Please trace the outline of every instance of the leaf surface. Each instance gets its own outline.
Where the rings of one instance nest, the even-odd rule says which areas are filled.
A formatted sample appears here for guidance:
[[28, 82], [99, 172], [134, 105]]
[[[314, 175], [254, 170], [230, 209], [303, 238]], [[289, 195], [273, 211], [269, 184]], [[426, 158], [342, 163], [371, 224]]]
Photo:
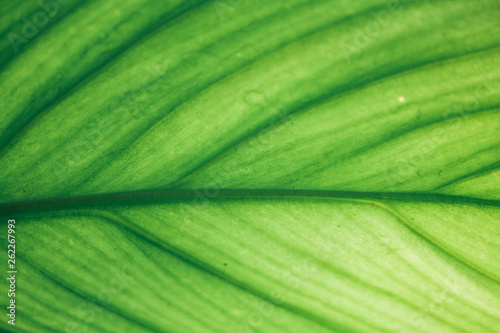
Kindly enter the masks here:
[[[18, 280], [16, 328], [2, 321], [2, 329], [15, 332], [496, 332], [500, 326], [500, 59], [500, 9], [496, 1], [308, 1], [178, 1], [105, 1], [61, 4], [56, 14], [15, 54], [2, 38], [0, 64], [0, 214], [4, 220], [16, 218]], [[5, 5], [0, 37], [20, 29], [19, 17], [39, 12], [33, 0], [19, 6]], [[1, 238], [2, 249], [7, 247], [7, 237]], [[10, 301], [2, 294], [2, 305]]]

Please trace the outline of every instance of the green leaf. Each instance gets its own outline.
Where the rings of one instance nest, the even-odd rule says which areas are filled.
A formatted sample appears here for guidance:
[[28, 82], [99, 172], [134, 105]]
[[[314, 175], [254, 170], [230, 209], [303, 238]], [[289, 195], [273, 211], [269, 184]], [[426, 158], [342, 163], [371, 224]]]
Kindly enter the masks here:
[[[500, 6], [496, 0], [436, 1], [323, 0], [255, 1], [94, 1], [28, 0], [19, 5], [1, 2], [3, 12], [0, 27], [0, 186], [1, 246], [7, 279], [8, 220], [15, 219], [16, 259], [16, 298], [7, 295], [7, 282], [0, 298], [5, 307], [15, 298], [16, 326], [9, 324], [6, 308], [0, 328], [9, 332], [496, 332], [500, 326], [500, 170]], [[20, 45], [10, 42], [13, 32], [25, 39]], [[30, 37], [25, 36], [31, 22], [37, 31]]]

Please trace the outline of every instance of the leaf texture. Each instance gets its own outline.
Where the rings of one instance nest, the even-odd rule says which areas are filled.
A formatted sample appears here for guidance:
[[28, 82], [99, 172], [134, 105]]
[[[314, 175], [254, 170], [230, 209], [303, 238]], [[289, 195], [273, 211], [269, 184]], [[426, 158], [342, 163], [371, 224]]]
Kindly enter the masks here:
[[[4, 220], [15, 218], [18, 274], [17, 326], [1, 321], [0, 328], [9, 332], [499, 332], [500, 323], [500, 60], [500, 8], [497, 0], [431, 1], [326, 0], [256, 1], [69, 1], [27, 1], [17, 6], [3, 1], [0, 29], [0, 214]], [[56, 4], [58, 9], [20, 49], [6, 42], [10, 33], [22, 34], [23, 24], [47, 6]], [[7, 294], [1, 293], [2, 304], [8, 304]], [[7, 247], [7, 238], [1, 236], [2, 249]]]

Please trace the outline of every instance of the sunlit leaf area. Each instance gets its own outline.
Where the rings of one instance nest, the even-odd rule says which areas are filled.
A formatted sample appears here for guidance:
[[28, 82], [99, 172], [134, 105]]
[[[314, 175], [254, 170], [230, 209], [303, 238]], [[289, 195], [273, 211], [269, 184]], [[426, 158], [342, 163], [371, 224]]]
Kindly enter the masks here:
[[0, 0], [0, 185], [1, 309], [0, 331], [30, 333], [136, 333], [149, 332], [198, 333], [321, 333], [325, 332], [464, 333], [500, 332], [500, 1], [496, 0], [92, 0]]

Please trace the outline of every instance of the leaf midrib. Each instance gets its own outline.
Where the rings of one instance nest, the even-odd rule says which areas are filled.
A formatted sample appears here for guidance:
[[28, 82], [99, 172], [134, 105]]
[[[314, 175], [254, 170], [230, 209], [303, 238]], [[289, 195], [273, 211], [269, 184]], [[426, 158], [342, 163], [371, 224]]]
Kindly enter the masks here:
[[175, 190], [155, 190], [132, 192], [110, 193], [70, 197], [52, 198], [28, 201], [8, 202], [0, 204], [0, 216], [30, 214], [49, 211], [56, 211], [68, 209], [103, 207], [113, 205], [131, 205], [173, 202], [195, 200], [207, 201], [220, 200], [263, 199], [304, 198], [326, 198], [352, 200], [360, 200], [364, 199], [402, 201], [466, 204], [500, 207], [500, 200], [478, 198], [474, 197], [418, 192], [364, 192], [350, 191], [283, 189], [177, 189]]
[[[0, 216], [4, 213], [18, 213], [22, 214], [46, 211], [58, 211], [71, 208], [93, 208], [116, 204], [137, 204], [162, 203], [200, 199], [214, 200], [274, 199], [278, 200], [286, 198], [328, 198], [346, 200], [362, 200], [371, 199], [405, 201], [438, 202], [469, 204], [479, 204], [500, 207], [500, 200], [490, 200], [466, 197], [424, 193], [397, 193], [334, 191], [271, 189], [184, 189], [180, 190], [162, 190], [122, 193], [114, 193], [63, 198], [56, 198], [31, 201], [0, 204]], [[203, 262], [159, 239], [136, 226], [122, 217], [99, 210], [92, 212], [117, 224], [155, 246], [172, 254], [202, 270], [219, 278], [262, 299], [267, 299], [264, 294], [224, 274]], [[326, 328], [332, 328], [330, 324], [308, 312], [289, 305], [279, 306], [284, 309], [316, 323]], [[433, 241], [402, 221], [406, 225], [414, 232], [436, 246], [440, 250], [484, 275], [483, 272], [454, 256]], [[63, 285], [81, 296], [83, 296], [69, 286]], [[150, 328], [146, 323], [140, 322], [145, 328]], [[114, 308], [108, 310], [116, 312]], [[138, 322], [135, 317], [133, 322]], [[50, 278], [55, 279], [49, 273]], [[402, 217], [397, 215], [398, 220]], [[58, 283], [62, 282], [56, 279]]]

